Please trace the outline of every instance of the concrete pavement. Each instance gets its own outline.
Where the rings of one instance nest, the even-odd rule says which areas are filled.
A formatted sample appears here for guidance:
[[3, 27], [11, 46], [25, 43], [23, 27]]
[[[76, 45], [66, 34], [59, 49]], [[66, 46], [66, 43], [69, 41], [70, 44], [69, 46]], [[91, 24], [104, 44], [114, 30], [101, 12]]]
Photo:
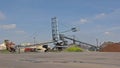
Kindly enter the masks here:
[[0, 68], [120, 68], [120, 53], [118, 52], [73, 52], [69, 53], [65, 52], [49, 52], [47, 53], [29, 53], [13, 54], [0, 54]]

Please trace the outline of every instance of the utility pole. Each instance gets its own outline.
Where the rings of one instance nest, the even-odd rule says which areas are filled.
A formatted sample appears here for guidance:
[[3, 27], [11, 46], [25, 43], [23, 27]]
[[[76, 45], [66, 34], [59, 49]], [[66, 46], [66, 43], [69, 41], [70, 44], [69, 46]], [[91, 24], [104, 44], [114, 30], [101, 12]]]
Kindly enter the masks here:
[[37, 38], [33, 37], [34, 42], [34, 46], [36, 42], [35, 43], [36, 40], [35, 39]]
[[73, 44], [76, 44], [75, 37], [75, 35], [73, 35]]
[[97, 50], [98, 52], [99, 43], [98, 39], [96, 38]]

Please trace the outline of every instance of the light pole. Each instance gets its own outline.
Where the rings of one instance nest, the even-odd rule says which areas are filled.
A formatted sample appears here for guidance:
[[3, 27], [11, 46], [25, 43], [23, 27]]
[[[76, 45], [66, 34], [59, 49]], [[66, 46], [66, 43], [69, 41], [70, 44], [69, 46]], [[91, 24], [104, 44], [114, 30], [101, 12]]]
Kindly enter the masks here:
[[35, 46], [35, 42], [36, 40], [35, 39], [37, 38], [33, 37], [34, 43]]
[[99, 41], [96, 37], [96, 39], [97, 51], [99, 50]]
[[74, 38], [73, 43], [74, 44], [76, 44], [75, 39], [75, 35], [73, 35], [73, 40]]

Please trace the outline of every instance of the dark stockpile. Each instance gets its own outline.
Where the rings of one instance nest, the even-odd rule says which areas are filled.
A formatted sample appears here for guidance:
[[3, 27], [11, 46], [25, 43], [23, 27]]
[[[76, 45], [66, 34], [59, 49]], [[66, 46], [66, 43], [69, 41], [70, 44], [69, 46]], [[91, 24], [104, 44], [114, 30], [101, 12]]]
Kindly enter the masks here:
[[109, 44], [105, 44], [101, 46], [100, 52], [120, 52], [120, 43], [107, 43]]

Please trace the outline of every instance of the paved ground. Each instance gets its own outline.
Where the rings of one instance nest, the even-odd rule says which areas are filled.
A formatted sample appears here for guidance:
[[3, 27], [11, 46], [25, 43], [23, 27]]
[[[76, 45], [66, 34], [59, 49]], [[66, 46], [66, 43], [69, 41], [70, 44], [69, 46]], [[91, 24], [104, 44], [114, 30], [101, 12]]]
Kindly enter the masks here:
[[74, 52], [70, 53], [66, 53], [60, 52], [62, 53], [49, 52], [51, 53], [33, 53], [11, 54], [0, 54], [0, 68], [120, 68], [120, 55], [119, 51], [117, 54], [116, 52], [112, 53], [108, 52], [104, 53], [100, 52], [81, 52], [76, 53]]

